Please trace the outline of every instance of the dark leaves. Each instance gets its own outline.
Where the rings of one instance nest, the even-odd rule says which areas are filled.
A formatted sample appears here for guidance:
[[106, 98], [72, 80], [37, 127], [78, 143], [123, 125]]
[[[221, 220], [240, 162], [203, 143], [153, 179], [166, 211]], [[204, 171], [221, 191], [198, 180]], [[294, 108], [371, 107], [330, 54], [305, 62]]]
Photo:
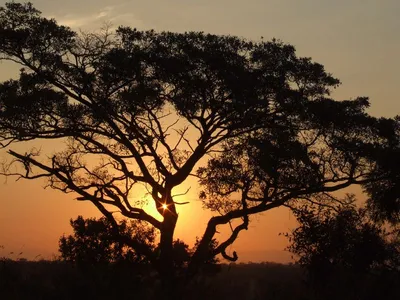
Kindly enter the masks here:
[[0, 84], [0, 118], [1, 130], [10, 130], [14, 132], [19, 131], [18, 137], [23, 138], [25, 133], [28, 137], [30, 132], [35, 132], [40, 131], [42, 127], [46, 126], [46, 122], [51, 122], [50, 117], [52, 115], [58, 116], [67, 112], [67, 99], [64, 94], [57, 92], [50, 88], [48, 84], [36, 76], [22, 72], [19, 81], [11, 80]]
[[155, 233], [154, 229], [149, 228], [143, 223], [137, 222], [130, 222], [124, 221], [119, 224], [117, 236], [110, 223], [105, 218], [95, 219], [85, 219], [80, 216], [74, 220], [69, 220], [74, 232], [71, 236], [62, 236], [59, 241], [59, 249], [62, 259], [68, 261], [83, 264], [107, 263], [119, 261], [140, 262], [148, 262], [145, 257], [137, 253], [123, 242], [121, 242], [121, 237], [134, 240], [139, 243], [151, 248], [154, 250], [155, 246]]
[[288, 249], [297, 256], [300, 264], [307, 268], [312, 276], [321, 276], [328, 275], [329, 271], [335, 268], [345, 268], [351, 271], [361, 272], [368, 272], [376, 268], [398, 268], [399, 248], [395, 240], [391, 240], [386, 234], [385, 230], [379, 225], [370, 220], [365, 210], [358, 210], [352, 206], [341, 206], [336, 212], [308, 207], [304, 206], [294, 212], [300, 225], [289, 236], [291, 244]]

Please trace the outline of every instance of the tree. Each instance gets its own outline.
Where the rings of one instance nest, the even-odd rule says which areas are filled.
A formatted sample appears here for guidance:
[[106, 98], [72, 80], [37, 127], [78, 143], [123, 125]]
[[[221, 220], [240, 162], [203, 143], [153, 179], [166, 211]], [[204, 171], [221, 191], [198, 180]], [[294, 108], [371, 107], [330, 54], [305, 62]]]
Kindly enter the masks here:
[[[296, 255], [298, 263], [306, 270], [308, 282], [313, 288], [324, 294], [324, 298], [333, 299], [346, 297], [353, 298], [357, 295], [364, 294], [361, 298], [376, 299], [377, 295], [384, 296], [378, 291], [385, 291], [386, 296], [399, 292], [397, 283], [400, 273], [400, 244], [398, 228], [391, 228], [375, 221], [370, 215], [371, 211], [366, 208], [356, 208], [353, 195], [349, 195], [347, 199], [334, 210], [315, 206], [304, 206], [294, 212], [300, 225], [287, 236], [290, 242], [288, 250]], [[340, 296], [335, 290], [344, 291]]]
[[129, 245], [137, 244], [150, 250], [154, 251], [155, 247], [155, 229], [147, 227], [139, 221], [135, 220], [128, 223], [125, 219], [118, 224], [118, 236], [116, 236], [109, 221], [104, 217], [97, 220], [92, 218], [86, 219], [79, 215], [75, 220], [70, 220], [71, 227], [73, 228], [73, 235], [65, 236], [64, 234], [59, 240], [59, 250], [62, 260], [86, 265], [102, 263], [119, 262], [123, 261], [134, 263], [149, 263], [148, 259], [143, 255], [134, 251], [137, 246], [133, 248]]
[[[213, 253], [218, 246], [218, 242], [217, 239], [213, 238], [208, 245], [208, 250], [207, 250], [209, 254], [205, 256], [208, 257], [203, 261], [205, 266], [210, 265], [214, 265], [218, 263], [219, 261], [219, 260], [215, 255], [214, 257]], [[197, 237], [196, 236], [196, 241], [194, 247], [194, 251], [196, 250], [202, 240]]]
[[[353, 201], [344, 205], [340, 206], [335, 210], [330, 210], [313, 207], [304, 207], [294, 212], [300, 225], [288, 236], [291, 243], [288, 250], [297, 255], [299, 264], [313, 271], [313, 267], [325, 271], [337, 267], [343, 267], [357, 272], [361, 274], [379, 268], [399, 269], [400, 250], [398, 243], [398, 231], [387, 232], [382, 225], [371, 220], [365, 208], [356, 208]], [[313, 275], [319, 276], [322, 274], [315, 274]]]
[[[376, 167], [376, 172], [372, 176], [377, 176], [386, 177], [386, 179], [380, 180], [372, 180], [364, 186], [365, 191], [368, 193], [369, 197], [367, 201], [368, 210], [371, 212], [375, 221], [383, 222], [387, 221], [393, 225], [400, 223], [400, 168], [398, 167], [400, 164], [400, 148], [399, 133], [397, 135], [397, 140], [395, 139], [389, 147], [383, 149], [382, 153], [378, 157]], [[394, 129], [398, 133], [400, 132], [400, 115], [395, 118], [397, 122]]]
[[[229, 255], [225, 252], [243, 230], [248, 229], [249, 216], [281, 206], [295, 206], [299, 203], [310, 202], [324, 205], [336, 201], [331, 193], [355, 184], [363, 185], [393, 180], [390, 173], [379, 170], [382, 156], [399, 148], [399, 119], [375, 118], [365, 113], [370, 103], [365, 97], [342, 101], [332, 100], [329, 92], [341, 83], [311, 59], [296, 56], [294, 47], [279, 41], [252, 41], [232, 36], [223, 36], [194, 32], [180, 33], [143, 31], [121, 26], [114, 33], [106, 29], [97, 34], [79, 34], [51, 19], [44, 18], [30, 3], [22, 4], [11, 2], [0, 9], [0, 58], [22, 65], [19, 79], [3, 82], [0, 86], [0, 129], [1, 145], [14, 158], [10, 165], [4, 165], [3, 175], [29, 179], [47, 178], [49, 187], [77, 195], [78, 200], [92, 202], [118, 231], [118, 225], [111, 211], [118, 210], [124, 217], [146, 222], [160, 233], [160, 257], [155, 259], [153, 252], [142, 249], [143, 254], [159, 265], [160, 274], [167, 280], [173, 277], [173, 238], [178, 216], [172, 189], [184, 184], [189, 175], [199, 178], [200, 195], [205, 207], [217, 213], [209, 221], [189, 264], [189, 273], [193, 275], [202, 263], [219, 254], [230, 260], [237, 260], [237, 254]], [[46, 155], [34, 149], [25, 153], [19, 153], [9, 148], [16, 142], [42, 139], [59, 140], [66, 144], [63, 151]], [[144, 186], [150, 192], [162, 221], [151, 215], [130, 197], [138, 186]], [[231, 224], [232, 234], [211, 252], [210, 247], [218, 226]]]
[[[118, 223], [118, 236], [113, 230], [112, 225], [104, 216], [98, 219], [92, 218], [85, 219], [80, 215], [74, 220], [70, 219], [70, 224], [73, 230], [73, 234], [68, 236], [62, 235], [59, 240], [59, 250], [62, 261], [77, 263], [85, 266], [90, 265], [115, 263], [118, 262], [125, 262], [137, 264], [150, 264], [150, 260], [140, 252], [138, 253], [134, 250], [140, 248], [136, 245], [140, 245], [156, 253], [161, 249], [155, 245], [156, 235], [154, 228], [147, 226], [143, 222], [135, 220], [129, 221], [123, 220]], [[173, 260], [175, 269], [184, 270], [190, 261], [191, 254], [195, 251], [198, 245], [198, 238], [192, 250], [186, 243], [179, 239], [173, 241]], [[203, 263], [208, 266], [217, 264], [218, 259], [213, 257]], [[210, 244], [210, 251], [212, 251], [219, 245], [215, 239]]]

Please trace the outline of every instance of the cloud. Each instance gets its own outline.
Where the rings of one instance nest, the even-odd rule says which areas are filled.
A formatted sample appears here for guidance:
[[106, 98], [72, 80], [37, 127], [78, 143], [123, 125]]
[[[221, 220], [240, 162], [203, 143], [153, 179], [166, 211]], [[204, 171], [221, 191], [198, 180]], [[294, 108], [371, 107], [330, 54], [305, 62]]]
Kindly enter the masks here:
[[74, 14], [56, 15], [52, 16], [60, 25], [64, 25], [70, 27], [75, 30], [79, 29], [88, 30], [95, 30], [99, 28], [106, 23], [111, 23], [112, 28], [122, 25], [134, 27], [141, 27], [144, 25], [142, 21], [136, 18], [134, 14], [129, 12], [126, 12], [122, 6], [107, 6], [95, 12], [85, 15], [76, 13]]
[[97, 19], [101, 19], [106, 17], [110, 15], [110, 11], [111, 13], [114, 9], [114, 7], [110, 6], [108, 6], [103, 9], [103, 10], [99, 12], [95, 18]]

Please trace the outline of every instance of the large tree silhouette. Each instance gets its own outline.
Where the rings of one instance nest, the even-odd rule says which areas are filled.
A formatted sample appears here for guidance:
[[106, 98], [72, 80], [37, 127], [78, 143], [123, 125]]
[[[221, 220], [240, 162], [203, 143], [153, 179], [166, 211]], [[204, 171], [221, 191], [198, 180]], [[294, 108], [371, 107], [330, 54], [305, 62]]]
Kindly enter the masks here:
[[[331, 193], [355, 184], [375, 184], [392, 181], [391, 172], [386, 172], [382, 157], [395, 153], [399, 147], [399, 120], [372, 117], [366, 113], [369, 103], [367, 98], [362, 97], [344, 101], [334, 101], [329, 92], [341, 83], [311, 59], [296, 56], [294, 47], [276, 40], [255, 42], [232, 36], [221, 36], [196, 32], [180, 33], [143, 31], [121, 26], [114, 32], [105, 30], [97, 34], [79, 34], [51, 19], [44, 18], [31, 4], [20, 4], [11, 2], [0, 10], [0, 51], [2, 60], [12, 61], [22, 66], [19, 79], [3, 82], [0, 86], [0, 127], [1, 147], [8, 150], [18, 168], [5, 165], [2, 173], [28, 179], [47, 178], [49, 187], [65, 192], [74, 192], [79, 200], [92, 202], [118, 230], [113, 213], [117, 210], [125, 217], [146, 222], [160, 232], [159, 269], [164, 278], [169, 278], [173, 269], [173, 238], [178, 216], [172, 190], [184, 183], [190, 175], [198, 177], [201, 189], [199, 195], [205, 207], [215, 212], [215, 216], [210, 219], [189, 264], [189, 269], [192, 274], [201, 263], [219, 254], [227, 259], [236, 260], [238, 254], [228, 255], [225, 250], [249, 224], [249, 216], [281, 206], [295, 206], [299, 203], [310, 202], [326, 205], [336, 200]], [[42, 153], [34, 149], [21, 154], [10, 147], [16, 142], [45, 139], [65, 142], [64, 150], [57, 153]], [[136, 187], [145, 185], [163, 218], [161, 222], [131, 199]], [[209, 251], [218, 226], [232, 224], [231, 236]], [[153, 252], [141, 248], [141, 252], [152, 258]], [[393, 200], [395, 195], [388, 193], [387, 201]]]

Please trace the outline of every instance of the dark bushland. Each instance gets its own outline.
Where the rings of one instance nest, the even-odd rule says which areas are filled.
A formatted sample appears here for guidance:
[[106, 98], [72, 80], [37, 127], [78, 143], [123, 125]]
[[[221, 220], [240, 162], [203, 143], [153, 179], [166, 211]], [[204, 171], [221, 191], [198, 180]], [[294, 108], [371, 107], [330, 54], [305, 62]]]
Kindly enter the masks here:
[[[261, 299], [291, 300], [306, 299], [312, 300], [327, 299], [360, 299], [364, 300], [373, 299], [396, 299], [400, 298], [399, 273], [388, 271], [378, 274], [364, 273], [356, 276], [347, 270], [336, 270], [332, 275], [328, 284], [324, 285], [323, 289], [309, 283], [305, 272], [300, 266], [269, 263], [254, 264], [240, 264], [222, 265], [222, 271], [215, 275], [198, 275], [183, 289], [182, 298], [195, 300], [244, 299], [254, 300]], [[58, 261], [19, 261], [3, 260], [0, 265], [0, 294], [2, 299], [61, 299], [65, 300], [86, 299], [150, 299], [165, 299], [160, 292], [161, 283], [154, 272], [142, 267], [136, 267], [130, 264], [117, 264], [99, 265], [84, 269], [78, 268], [72, 264]]]

